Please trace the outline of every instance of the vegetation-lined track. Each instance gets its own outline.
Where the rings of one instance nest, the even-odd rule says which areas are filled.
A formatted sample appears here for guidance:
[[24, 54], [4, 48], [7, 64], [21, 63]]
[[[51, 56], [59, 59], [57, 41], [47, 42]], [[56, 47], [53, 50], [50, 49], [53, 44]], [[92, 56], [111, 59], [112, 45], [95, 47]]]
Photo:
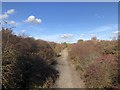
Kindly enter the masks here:
[[80, 78], [78, 74], [74, 68], [74, 66], [73, 68], [70, 64], [70, 62], [68, 62], [68, 54], [67, 49], [65, 49], [61, 52], [61, 56], [58, 60], [58, 63], [57, 68], [60, 74], [59, 78], [56, 82], [55, 88], [84, 88], [84, 84], [83, 83], [81, 79], [80, 81]]
[[[28, 37], [18, 36], [14, 34], [13, 34], [12, 30], [4, 28], [3, 27], [1, 32], [2, 34], [2, 40], [3, 38], [2, 45], [2, 85], [5, 90], [9, 90], [9, 88], [14, 88], [17, 90], [21, 88], [28, 90], [32, 88], [50, 88], [54, 86], [56, 88], [105, 88], [103, 89], [110, 88], [117, 88], [118, 86], [117, 80], [118, 78], [119, 73], [117, 73], [119, 69], [118, 66], [118, 60], [117, 56], [119, 55], [119, 51], [120, 49], [118, 46], [117, 40], [109, 41], [107, 41], [103, 40], [99, 41], [96, 39], [85, 41], [80, 40], [76, 43], [74, 44], [70, 44], [64, 43], [60, 44], [52, 42], [49, 42], [41, 40], [35, 40], [34, 38]], [[57, 61], [58, 63], [56, 67], [56, 57], [59, 59]], [[59, 57], [59, 52], [61, 52], [61, 57]], [[84, 80], [84, 83], [81, 81]], [[66, 48], [68, 49], [63, 49]]]

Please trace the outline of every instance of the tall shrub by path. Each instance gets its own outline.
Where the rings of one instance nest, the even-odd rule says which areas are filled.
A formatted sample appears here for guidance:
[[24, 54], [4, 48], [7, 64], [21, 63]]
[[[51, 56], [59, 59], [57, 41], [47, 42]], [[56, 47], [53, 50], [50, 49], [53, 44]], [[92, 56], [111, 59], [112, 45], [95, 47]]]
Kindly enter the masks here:
[[93, 61], [101, 55], [98, 51], [100, 50], [96, 48], [95, 47], [92, 42], [88, 41], [89, 42], [84, 42], [73, 44], [74, 45], [70, 46], [69, 57], [70, 59], [68, 60], [73, 60], [71, 61], [75, 64], [76, 68], [76, 69], [80, 70], [81, 74], [84, 74], [85, 70], [89, 65], [90, 64], [93, 62], [95, 62]]
[[57, 71], [50, 65], [54, 60], [55, 53], [54, 51], [47, 42], [40, 40], [36, 40], [33, 38], [27, 37], [17, 36], [14, 34], [13, 34], [12, 30], [11, 30], [7, 28], [2, 28], [2, 35], [3, 39], [2, 44], [2, 57], [3, 55], [2, 64], [2, 86], [7, 90], [8, 90], [11, 88], [16, 89], [16, 90], [20, 88], [24, 89], [37, 88], [44, 88], [51, 87], [52, 85], [55, 81], [58, 76], [58, 71]]
[[114, 40], [115, 41], [107, 41], [103, 40], [99, 41], [94, 41], [88, 40], [90, 41], [80, 41], [77, 43], [69, 45], [68, 49], [69, 51], [69, 60], [75, 65], [76, 69], [80, 74], [81, 77], [84, 81], [87, 89], [88, 88], [117, 88], [118, 86], [118, 74], [119, 76], [118, 67], [118, 57], [120, 49], [118, 47], [118, 41]]
[[85, 81], [87, 88], [115, 88], [117, 84], [118, 76], [118, 67], [117, 58], [112, 55], [105, 55], [101, 57], [100, 57], [95, 60], [95, 62], [90, 65], [89, 66], [86, 70], [85, 79]]

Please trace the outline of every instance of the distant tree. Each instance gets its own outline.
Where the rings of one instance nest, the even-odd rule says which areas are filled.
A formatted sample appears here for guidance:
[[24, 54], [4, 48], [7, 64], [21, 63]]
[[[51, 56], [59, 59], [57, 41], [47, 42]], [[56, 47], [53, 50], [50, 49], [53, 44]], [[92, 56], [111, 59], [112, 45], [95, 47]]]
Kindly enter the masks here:
[[81, 39], [77, 41], [77, 43], [82, 42], [84, 41]]
[[95, 36], [91, 37], [92, 42], [93, 41], [96, 41], [98, 39], [96, 38], [98, 37]]
[[63, 44], [64, 49], [65, 48], [66, 48], [68, 44], [65, 42]]

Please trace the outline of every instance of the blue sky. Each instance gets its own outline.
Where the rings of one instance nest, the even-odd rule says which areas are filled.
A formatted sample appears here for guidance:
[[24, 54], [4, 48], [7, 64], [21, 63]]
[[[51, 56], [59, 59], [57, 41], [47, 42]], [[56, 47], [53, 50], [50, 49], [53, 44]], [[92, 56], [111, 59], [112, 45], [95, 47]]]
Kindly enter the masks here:
[[17, 1], [16, 3], [10, 2], [12, 3], [5, 2], [1, 5], [3, 6], [2, 11], [3, 15], [0, 16], [0, 18], [7, 20], [8, 20], [9, 23], [16, 26], [16, 27], [13, 31], [17, 34], [25, 33], [28, 35], [33, 37], [37, 39], [41, 39], [50, 41], [61, 42], [75, 42], [80, 39], [82, 39], [86, 40], [91, 39], [92, 36], [97, 36], [98, 39], [110, 39], [110, 37], [114, 36], [118, 31], [117, 25], [118, 23], [118, 3], [116, 2], [109, 2], [97, 3], [89, 2], [85, 3], [81, 2], [77, 3], [64, 2], [54, 3], [53, 2], [47, 3], [38, 2], [34, 3], [24, 2], [18, 3]]

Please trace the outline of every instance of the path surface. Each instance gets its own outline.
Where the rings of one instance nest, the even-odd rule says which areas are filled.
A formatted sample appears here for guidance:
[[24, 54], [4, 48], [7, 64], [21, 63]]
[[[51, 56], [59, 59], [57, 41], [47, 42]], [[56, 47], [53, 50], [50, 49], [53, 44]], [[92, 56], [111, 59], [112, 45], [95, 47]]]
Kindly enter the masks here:
[[67, 59], [68, 59], [68, 54], [67, 49], [65, 49], [61, 52], [61, 56], [59, 60], [58, 58], [58, 62], [57, 69], [59, 71], [60, 75], [57, 81], [56, 80], [55, 88], [84, 88], [84, 85], [78, 74], [74, 68], [74, 67], [71, 66]]

